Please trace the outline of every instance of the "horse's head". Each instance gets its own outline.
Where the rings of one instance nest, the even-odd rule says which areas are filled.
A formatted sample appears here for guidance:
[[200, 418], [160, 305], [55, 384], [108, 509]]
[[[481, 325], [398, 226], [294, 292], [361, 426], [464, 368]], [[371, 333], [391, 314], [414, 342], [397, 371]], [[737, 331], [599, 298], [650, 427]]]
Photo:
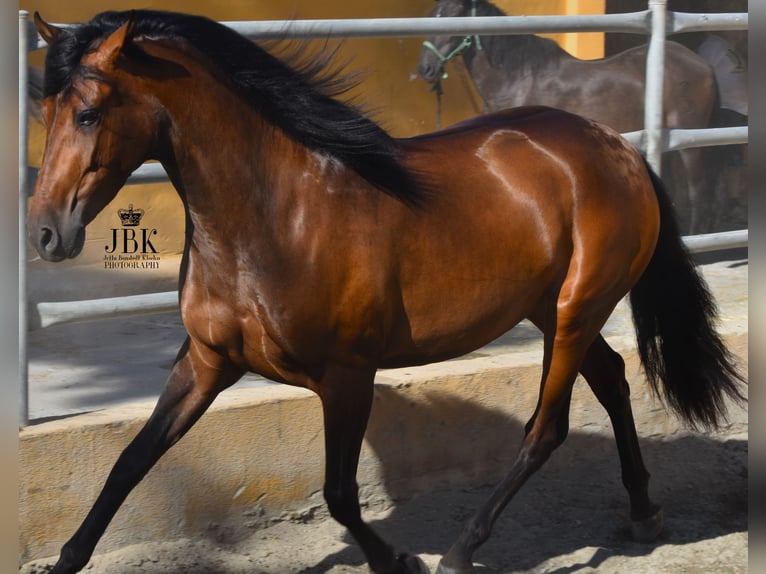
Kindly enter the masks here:
[[30, 239], [43, 259], [54, 261], [75, 257], [81, 252], [85, 237], [85, 227], [115, 196], [130, 174], [148, 158], [156, 144], [156, 114], [152, 114], [147, 101], [134, 86], [123, 52], [131, 41], [132, 19], [105, 34], [82, 26], [79, 32], [48, 24], [35, 14], [35, 22], [38, 32], [49, 45], [46, 63], [44, 95], [42, 113], [46, 126], [46, 144], [42, 163], [28, 215], [27, 228]]
[[[433, 84], [442, 78], [447, 62], [461, 53], [475, 41], [475, 36], [435, 36], [427, 39], [424, 43], [418, 63], [418, 71], [421, 77], [426, 81]], [[427, 16], [432, 18], [449, 17], [459, 17], [475, 15], [476, 0], [437, 0], [436, 6]]]

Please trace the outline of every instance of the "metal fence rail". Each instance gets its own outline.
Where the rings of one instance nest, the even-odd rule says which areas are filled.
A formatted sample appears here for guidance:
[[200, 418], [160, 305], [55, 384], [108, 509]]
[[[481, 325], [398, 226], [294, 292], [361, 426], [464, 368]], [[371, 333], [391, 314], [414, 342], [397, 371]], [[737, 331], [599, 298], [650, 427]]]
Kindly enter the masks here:
[[[283, 21], [221, 22], [242, 34], [254, 39], [281, 39], [403, 37], [442, 35], [494, 35], [563, 32], [622, 32], [648, 35], [650, 44], [647, 67], [645, 129], [623, 135], [646, 154], [649, 162], [659, 172], [661, 153], [691, 147], [747, 143], [748, 127], [687, 130], [665, 129], [662, 125], [662, 89], [664, 69], [664, 41], [667, 34], [719, 30], [748, 30], [748, 13], [701, 14], [666, 12], [667, 0], [648, 0], [648, 10], [633, 13], [604, 15], [431, 18], [383, 18], [338, 20], [332, 19]], [[172, 311], [177, 309], [178, 292], [168, 292], [95, 300], [37, 304], [29, 319], [26, 283], [27, 261], [25, 232], [26, 205], [37, 171], [28, 166], [27, 149], [26, 100], [28, 52], [46, 47], [25, 12], [19, 11], [19, 79], [20, 83], [19, 166], [19, 284], [20, 290], [19, 313], [21, 391], [20, 425], [28, 424], [27, 356], [26, 339], [28, 330], [63, 323], [110, 317]], [[748, 239], [747, 230], [684, 237], [689, 251], [700, 252], [746, 246]], [[164, 183], [169, 178], [160, 164], [150, 163], [142, 166], [132, 174], [127, 184]]]
[[[222, 21], [221, 23], [252, 39], [285, 39], [400, 37], [414, 37], [438, 35], [495, 35], [568, 32], [614, 32], [648, 34], [651, 28], [652, 10], [631, 13], [595, 15], [539, 16], [510, 16], [478, 17], [336, 19], [237, 21]], [[693, 14], [669, 12], [667, 16], [667, 33], [694, 32], [710, 30], [744, 30], [748, 28], [748, 13]], [[27, 47], [30, 51], [44, 48], [45, 44], [32, 27]], [[650, 2], [650, 4], [664, 4], [664, 2]], [[56, 26], [68, 26], [64, 22]]]

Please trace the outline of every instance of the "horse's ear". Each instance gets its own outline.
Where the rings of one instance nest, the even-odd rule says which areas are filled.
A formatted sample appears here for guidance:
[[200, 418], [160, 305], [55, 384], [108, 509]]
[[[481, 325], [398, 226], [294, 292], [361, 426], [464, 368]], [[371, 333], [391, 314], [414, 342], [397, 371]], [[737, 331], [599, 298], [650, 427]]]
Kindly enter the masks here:
[[40, 16], [39, 12], [36, 11], [34, 15], [34, 21], [36, 29], [45, 42], [49, 45], [53, 43], [62, 33], [63, 29], [52, 25], [48, 23]]
[[129, 44], [133, 37], [135, 26], [135, 19], [133, 13], [131, 13], [128, 21], [106, 38], [99, 47], [97, 51], [100, 60], [105, 64], [114, 65], [125, 47]]

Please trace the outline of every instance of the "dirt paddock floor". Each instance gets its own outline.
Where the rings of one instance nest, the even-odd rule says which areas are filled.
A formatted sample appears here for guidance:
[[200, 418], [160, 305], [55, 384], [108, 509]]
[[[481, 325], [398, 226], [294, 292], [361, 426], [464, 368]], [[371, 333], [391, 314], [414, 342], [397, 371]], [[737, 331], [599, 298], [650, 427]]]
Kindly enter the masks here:
[[[479, 574], [586, 573], [748, 573], [748, 524], [747, 433], [736, 426], [711, 437], [682, 432], [672, 436], [643, 438], [642, 449], [652, 476], [652, 495], [665, 509], [665, 531], [654, 545], [631, 542], [628, 532], [627, 499], [620, 481], [616, 451], [611, 437], [574, 432], [543, 469], [526, 484], [501, 517], [491, 539], [476, 555]], [[300, 512], [289, 513], [246, 535], [223, 531], [212, 524], [199, 538], [138, 544], [96, 556], [84, 571], [93, 574], [361, 574], [368, 571], [362, 555], [340, 526], [328, 517], [319, 498]], [[491, 485], [426, 492], [400, 500], [375, 494], [366, 496], [364, 515], [397, 550], [417, 553], [434, 572], [440, 557], [455, 538], [464, 520], [489, 495]], [[49, 571], [52, 558], [29, 563], [20, 570], [24, 574], [41, 574]]]

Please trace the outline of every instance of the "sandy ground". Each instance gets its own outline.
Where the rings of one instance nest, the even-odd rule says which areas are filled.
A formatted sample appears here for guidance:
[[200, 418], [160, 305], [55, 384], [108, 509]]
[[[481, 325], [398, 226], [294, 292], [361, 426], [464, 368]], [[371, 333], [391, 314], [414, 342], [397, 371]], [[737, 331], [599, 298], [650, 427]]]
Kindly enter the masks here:
[[[741, 424], [711, 437], [683, 432], [669, 437], [646, 437], [641, 440], [644, 457], [653, 477], [651, 495], [664, 506], [666, 529], [655, 544], [633, 543], [628, 536], [627, 500], [619, 478], [619, 466], [611, 437], [573, 432], [545, 467], [527, 483], [502, 515], [489, 542], [475, 555], [479, 574], [606, 573], [748, 573], [748, 506], [747, 433]], [[96, 556], [84, 571], [93, 574], [361, 574], [368, 571], [362, 555], [340, 526], [328, 518], [322, 504], [318, 501], [300, 512], [289, 513], [250, 533], [231, 533], [211, 525], [199, 538], [139, 544]], [[397, 550], [417, 553], [434, 572], [440, 556], [447, 550], [465, 520], [490, 493], [490, 484], [419, 494], [400, 501], [375, 495], [365, 498], [364, 516]], [[20, 570], [24, 574], [48, 573], [53, 558], [28, 563]]]

